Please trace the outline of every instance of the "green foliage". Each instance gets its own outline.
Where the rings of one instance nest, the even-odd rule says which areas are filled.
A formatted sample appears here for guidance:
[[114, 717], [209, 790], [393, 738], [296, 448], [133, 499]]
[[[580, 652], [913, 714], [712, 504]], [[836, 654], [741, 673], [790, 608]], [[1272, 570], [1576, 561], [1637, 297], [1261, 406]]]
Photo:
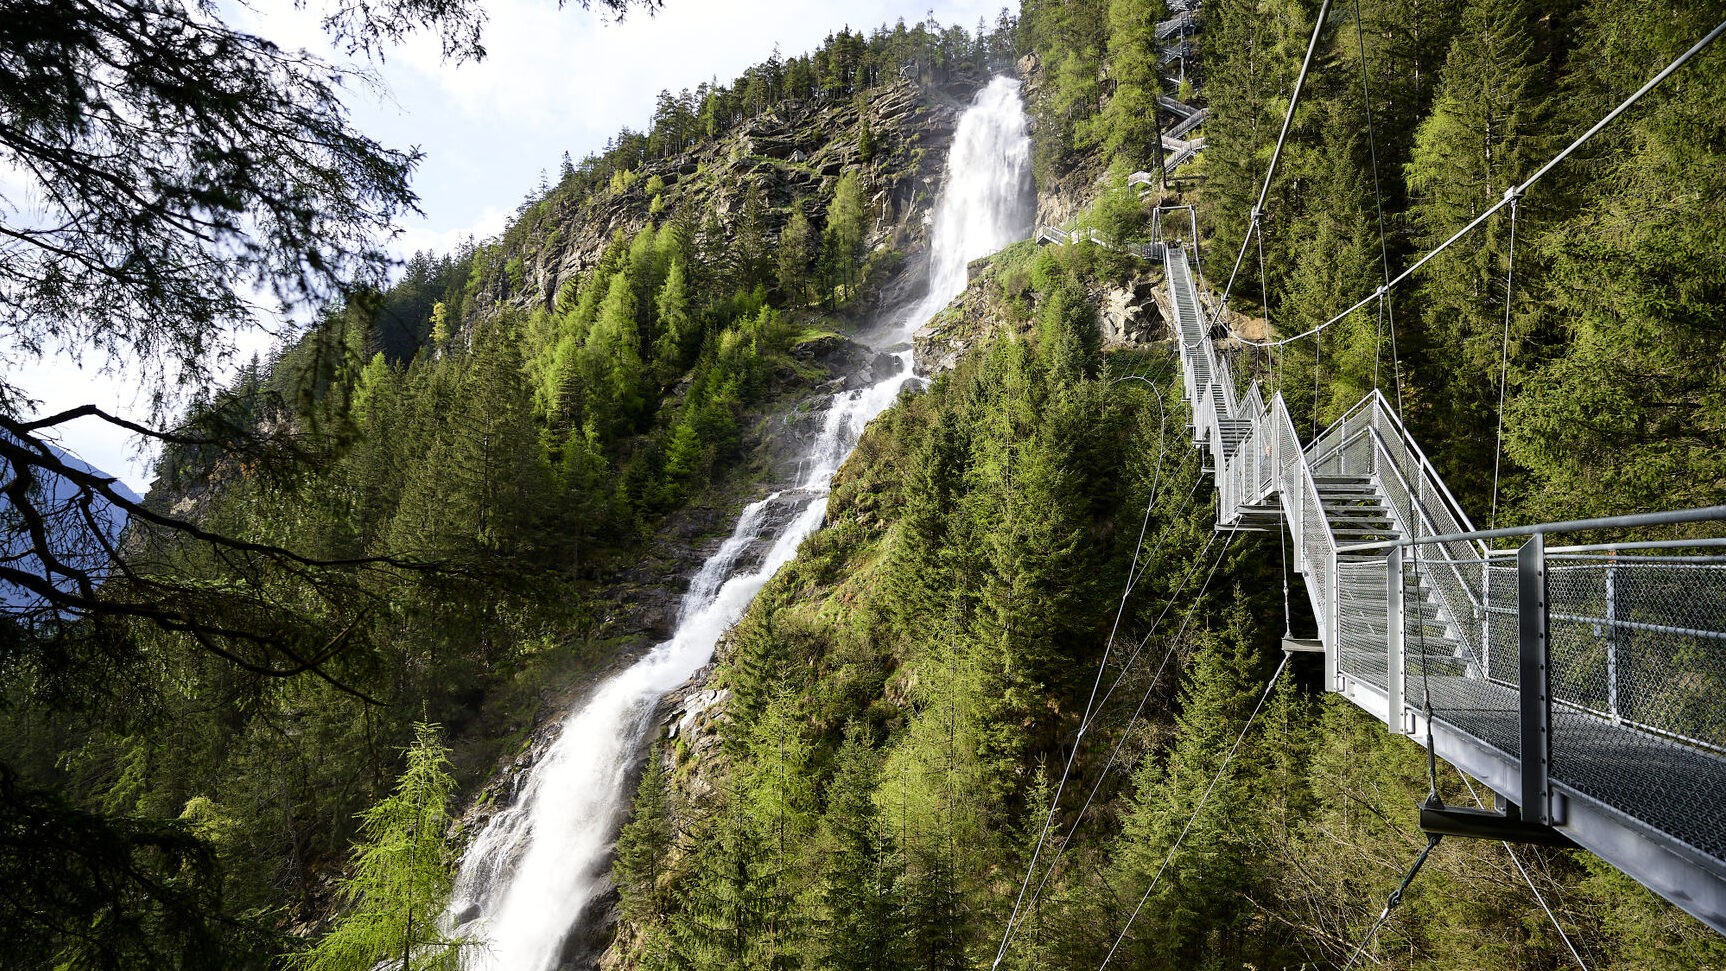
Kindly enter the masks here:
[[1159, 116], [1155, 99], [1161, 88], [1157, 65], [1160, 47], [1155, 37], [1155, 25], [1168, 14], [1163, 0], [1109, 0], [1107, 7], [1107, 65], [1113, 89], [1102, 112], [1082, 124], [1082, 140], [1099, 148], [1103, 154], [1137, 169], [1154, 169], [1160, 156], [1157, 126], [1145, 122]]
[[781, 234], [779, 245], [778, 285], [781, 293], [793, 308], [807, 305], [811, 266], [816, 256], [816, 236], [811, 224], [799, 208], [792, 215]]
[[24, 785], [11, 769], [0, 766], [0, 876], [15, 892], [0, 895], [0, 919], [4, 919], [7, 961], [18, 968], [50, 967], [78, 971], [141, 967], [196, 969], [226, 967], [235, 955], [229, 948], [238, 929], [217, 919], [222, 895], [211, 848], [190, 825], [86, 811], [51, 793]]
[[293, 956], [292, 966], [310, 971], [367, 971], [384, 963], [406, 969], [457, 969], [461, 942], [445, 936], [439, 925], [453, 885], [453, 855], [443, 837], [452, 820], [450, 810], [455, 788], [438, 725], [415, 724], [415, 740], [407, 753], [407, 765], [392, 794], [362, 814], [361, 835], [353, 850], [352, 871], [338, 891], [346, 909], [332, 929], [313, 948]]
[[867, 230], [868, 213], [860, 179], [856, 171], [850, 171], [839, 180], [827, 212], [824, 236], [826, 265], [828, 272], [830, 303], [842, 303], [852, 296], [861, 282], [860, 270], [864, 254], [865, 234]]

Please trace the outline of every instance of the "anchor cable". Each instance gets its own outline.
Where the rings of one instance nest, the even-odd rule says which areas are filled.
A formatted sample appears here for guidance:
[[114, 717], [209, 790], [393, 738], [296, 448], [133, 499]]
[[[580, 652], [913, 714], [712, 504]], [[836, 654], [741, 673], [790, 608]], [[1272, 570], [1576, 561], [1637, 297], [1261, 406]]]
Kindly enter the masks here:
[[1442, 837], [1437, 834], [1430, 834], [1427, 845], [1422, 849], [1397, 889], [1390, 894], [1383, 909], [1349, 959], [1342, 971], [1348, 971], [1370, 944], [1396, 907], [1400, 905], [1404, 894], [1423, 867], [1430, 853], [1439, 843]]
[[1106, 968], [1130, 930], [1132, 924], [1154, 891], [1209, 798], [1221, 780], [1229, 765], [1287, 665], [1290, 656], [1285, 653], [1237, 737], [1163, 861], [1149, 886], [1133, 910], [1099, 966], [1099, 971]]

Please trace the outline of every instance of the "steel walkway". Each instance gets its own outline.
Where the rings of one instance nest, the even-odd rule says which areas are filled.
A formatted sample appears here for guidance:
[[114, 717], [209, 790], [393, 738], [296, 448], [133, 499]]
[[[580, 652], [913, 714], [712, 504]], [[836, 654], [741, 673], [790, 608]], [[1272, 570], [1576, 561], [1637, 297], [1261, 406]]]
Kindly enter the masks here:
[[1280, 394], [1266, 402], [1256, 382], [1239, 394], [1228, 363], [1210, 337], [1186, 249], [1168, 241], [1162, 251], [1195, 444], [1205, 450], [1218, 492], [1217, 527], [1244, 530], [1286, 529], [1319, 627], [1317, 642], [1291, 642], [1290, 648], [1323, 649], [1325, 685], [1419, 744], [1431, 733], [1434, 753], [1495, 790], [1501, 802], [1593, 852], [1717, 930], [1726, 933], [1726, 587], [1726, 561], [1709, 543], [1546, 547], [1546, 535], [1573, 531], [1574, 523], [1531, 528], [1520, 549], [1494, 550], [1483, 541], [1512, 531], [1477, 532], [1382, 395], [1375, 392], [1304, 446]]

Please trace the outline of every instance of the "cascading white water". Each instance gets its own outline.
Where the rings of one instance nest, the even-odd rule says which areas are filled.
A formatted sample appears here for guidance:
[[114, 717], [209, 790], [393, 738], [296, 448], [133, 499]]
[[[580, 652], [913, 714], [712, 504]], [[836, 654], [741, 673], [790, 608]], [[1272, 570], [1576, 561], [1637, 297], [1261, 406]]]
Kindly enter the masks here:
[[1001, 77], [984, 87], [958, 121], [931, 233], [929, 294], [888, 331], [898, 364], [893, 375], [873, 386], [835, 396], [802, 467], [801, 482], [747, 507], [729, 538], [701, 568], [681, 602], [675, 635], [632, 666], [601, 685], [589, 701], [567, 717], [541, 760], [531, 769], [513, 805], [495, 815], [463, 857], [451, 909], [457, 933], [479, 939], [463, 962], [472, 971], [548, 971], [555, 968], [575, 922], [605, 884], [610, 848], [630, 795], [626, 782], [638, 761], [659, 699], [708, 663], [719, 636], [741, 616], [751, 599], [824, 519], [829, 482], [869, 421], [892, 404], [911, 372], [910, 333], [965, 289], [967, 264], [1029, 234], [1032, 215], [1029, 187], [1030, 149], [1017, 80]]

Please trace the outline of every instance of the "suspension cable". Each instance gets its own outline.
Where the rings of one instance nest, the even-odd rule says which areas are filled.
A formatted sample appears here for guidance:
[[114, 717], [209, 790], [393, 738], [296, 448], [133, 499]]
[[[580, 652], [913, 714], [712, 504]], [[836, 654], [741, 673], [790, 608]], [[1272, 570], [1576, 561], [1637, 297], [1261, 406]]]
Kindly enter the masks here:
[[1394, 310], [1390, 303], [1388, 291], [1390, 279], [1386, 225], [1376, 145], [1375, 126], [1373, 118], [1360, 1], [1354, 0], [1354, 21], [1360, 65], [1364, 112], [1367, 130], [1377, 224], [1381, 253], [1381, 270], [1386, 292], [1380, 296], [1378, 311], [1378, 341], [1375, 345], [1373, 385], [1376, 390], [1379, 382], [1379, 370], [1385, 326], [1387, 321], [1390, 329], [1393, 366], [1393, 381], [1396, 392], [1399, 415], [1403, 409], [1400, 366], [1396, 351]]
[[1722, 21], [1699, 41], [1675, 59], [1520, 184], [1507, 189], [1504, 195], [1449, 238], [1383, 285], [1325, 322], [1305, 332], [1275, 341], [1256, 342], [1242, 336], [1229, 329], [1229, 335], [1243, 344], [1284, 344], [1310, 336], [1335, 324], [1402, 283], [1452, 245], [1469, 234], [1506, 206], [1522, 196], [1536, 183], [1605, 127], [1639, 101], [1642, 97], [1726, 32], [1726, 21]]
[[1439, 843], [1442, 837], [1438, 834], [1430, 834], [1426, 846], [1421, 851], [1399, 886], [1389, 896], [1383, 909], [1349, 959], [1342, 971], [1348, 971], [1370, 944], [1396, 907], [1400, 905], [1404, 894], [1422, 868], [1430, 853]]
[[1288, 664], [1289, 656], [1286, 652], [1265, 687], [1242, 729], [1201, 797], [1192, 814], [1171, 847], [1148, 888], [1129, 916], [1122, 929], [1099, 966], [1099, 971], [1107, 967], [1120, 945], [1125, 939], [1134, 921], [1160, 882], [1161, 878], [1213, 792], [1221, 780], [1229, 765]]
[[[1129, 598], [1137, 581], [1139, 557], [1144, 551], [1144, 539], [1158, 496], [1163, 460], [1168, 451], [1164, 445], [1166, 430], [1166, 414], [1160, 390], [1142, 375], [1129, 375], [1111, 382], [1135, 379], [1143, 382], [1155, 392], [1160, 414], [1158, 462], [1124, 588], [1105, 643], [1105, 648], [1072, 747], [1069, 752], [1036, 845], [1008, 923], [1008, 936], [1019, 915], [1024, 897], [1053, 823], [1055, 814], [1084, 736], [1092, 720], [1094, 706], [1106, 672], [1114, 641]], [[997, 965], [1005, 953], [1008, 940], [1005, 936], [996, 958]]]
[[1517, 202], [1513, 199], [1510, 206], [1509, 237], [1505, 291], [1505, 307], [1501, 357], [1501, 384], [1498, 405], [1497, 428], [1494, 459], [1494, 468], [1489, 529], [1496, 528], [1496, 512], [1498, 507], [1501, 461], [1503, 450], [1504, 413], [1506, 400], [1508, 379], [1508, 354], [1511, 322], [1518, 207]]
[[[1534, 896], [1573, 958], [1583, 971], [1591, 970], [1545, 900], [1526, 869], [1515, 853], [1511, 843], [1506, 840], [1499, 841], [1520, 873]], [[1486, 806], [1466, 774], [1458, 772], [1460, 777], [1477, 807], [1484, 809]]]
[[1289, 131], [1304, 83], [1307, 77], [1330, 6], [1330, 0], [1323, 0], [1315, 18], [1314, 29], [1299, 72], [1258, 198], [1250, 213], [1249, 231], [1242, 241], [1241, 248], [1217, 306], [1217, 318], [1222, 316], [1235, 279], [1263, 210], [1277, 165]]
[[[1223, 549], [1218, 554], [1176, 633], [1169, 639], [1168, 648], [1116, 742], [1067, 832], [1057, 847], [1044, 874], [1026, 907], [1035, 905], [1080, 826], [1142, 715], [1150, 697], [1176, 650], [1183, 641], [1184, 635], [1233, 539], [1237, 529], [1231, 528]], [[1136, 653], [1123, 668], [1122, 679], [1131, 667], [1132, 661], [1138, 657]], [[1141, 647], [1150, 640], [1148, 633]], [[1010, 924], [1009, 935], [1015, 929]]]
[[1265, 333], [1270, 334], [1270, 291], [1268, 285], [1268, 277], [1264, 252], [1262, 226], [1260, 220], [1255, 217], [1252, 229], [1252, 235], [1257, 239], [1257, 250], [1261, 290], [1262, 304], [1266, 326]]
[[1558, 920], [1509, 842], [1500, 840], [1502, 845], [1567, 949], [1582, 971], [1590, 971], [1589, 965], [1583, 959], [1572, 941]]
[[[1416, 610], [1419, 615], [1417, 630], [1417, 652], [1420, 659], [1421, 683], [1426, 720], [1427, 771], [1429, 784], [1428, 801], [1440, 800], [1437, 773], [1437, 763], [1433, 724], [1434, 716], [1430, 686], [1430, 659], [1426, 642], [1426, 619], [1420, 604], [1416, 604]], [[1410, 548], [1413, 556], [1413, 578], [1416, 591], [1421, 591], [1420, 545], [1416, 544]], [[1409, 612], [1405, 605], [1401, 620], [1405, 644]], [[1399, 576], [1396, 581], [1403, 586], [1403, 594], [1406, 601], [1407, 585]], [[1419, 528], [1417, 516], [1415, 529], [1418, 537]]]

